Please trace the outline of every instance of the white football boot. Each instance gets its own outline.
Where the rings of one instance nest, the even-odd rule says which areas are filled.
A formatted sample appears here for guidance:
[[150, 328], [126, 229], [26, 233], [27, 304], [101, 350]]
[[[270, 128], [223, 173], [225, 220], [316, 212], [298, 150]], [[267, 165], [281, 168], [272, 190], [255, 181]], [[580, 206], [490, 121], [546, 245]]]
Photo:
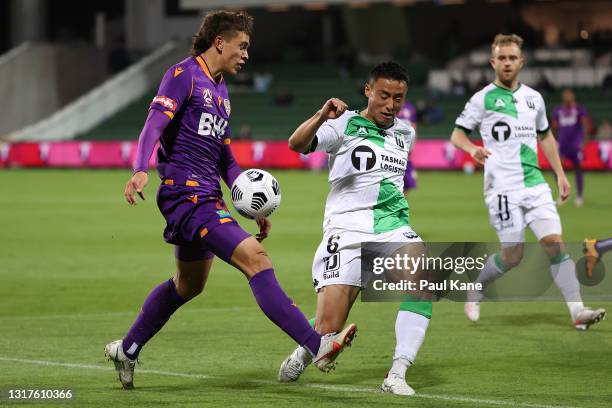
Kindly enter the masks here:
[[574, 320], [574, 325], [577, 330], [587, 330], [590, 326], [599, 322], [605, 319], [606, 313], [605, 309], [601, 308], [594, 310], [585, 307], [578, 314]]
[[124, 353], [122, 347], [122, 340], [116, 340], [106, 345], [105, 350], [106, 359], [114, 362], [115, 368], [118, 373], [118, 378], [124, 389], [133, 389], [133, 379], [136, 360], [129, 359]]
[[301, 346], [299, 346], [281, 364], [278, 374], [278, 380], [281, 382], [292, 382], [297, 381], [306, 368], [312, 361], [312, 356], [308, 350]]
[[397, 395], [410, 396], [415, 394], [414, 389], [407, 384], [404, 377], [402, 377], [396, 374], [389, 373], [385, 378], [381, 386], [381, 390], [384, 392], [393, 394]]
[[339, 333], [332, 333], [322, 336], [320, 346], [317, 354], [313, 359], [313, 364], [323, 372], [328, 372], [334, 369], [336, 365], [335, 360], [344, 349], [345, 347], [350, 346], [357, 333], [357, 326], [354, 324], [350, 324]]
[[475, 322], [479, 320], [480, 316], [480, 301], [482, 300], [483, 296], [482, 292], [475, 290], [469, 290], [466, 294], [466, 301], [464, 305], [464, 311], [467, 317], [470, 321]]
[[475, 322], [479, 320], [480, 314], [480, 302], [465, 302], [464, 307], [464, 311], [467, 317], [470, 321]]

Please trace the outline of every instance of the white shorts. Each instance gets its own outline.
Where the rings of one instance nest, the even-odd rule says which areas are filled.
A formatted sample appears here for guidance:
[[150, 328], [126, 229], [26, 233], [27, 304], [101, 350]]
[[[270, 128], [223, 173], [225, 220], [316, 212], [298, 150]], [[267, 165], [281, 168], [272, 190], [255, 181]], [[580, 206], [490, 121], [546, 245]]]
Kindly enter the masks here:
[[333, 230], [325, 231], [324, 236], [315, 254], [312, 268], [313, 284], [316, 291], [325, 286], [338, 284], [363, 287], [361, 280], [361, 243], [366, 242], [395, 242], [399, 243], [422, 242], [422, 240], [408, 225], [392, 231], [378, 234], [363, 233], [345, 230]]
[[511, 191], [488, 193], [485, 198], [485, 203], [489, 211], [490, 222], [502, 243], [516, 243], [525, 241], [525, 228], [529, 226], [538, 240], [548, 235], [562, 233], [560, 218], [549, 187], [546, 183], [537, 186]]

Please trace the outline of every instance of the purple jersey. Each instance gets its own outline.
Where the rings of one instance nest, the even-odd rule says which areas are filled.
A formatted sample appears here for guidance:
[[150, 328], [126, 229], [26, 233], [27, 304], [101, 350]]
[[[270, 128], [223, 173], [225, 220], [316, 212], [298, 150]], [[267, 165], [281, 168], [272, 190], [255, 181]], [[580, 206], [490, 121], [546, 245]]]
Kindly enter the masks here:
[[160, 148], [158, 152], [157, 169], [163, 181], [169, 180], [181, 184], [188, 182], [190, 186], [195, 187], [198, 194], [209, 194], [221, 197], [220, 180], [221, 172], [227, 161], [224, 145], [230, 144], [229, 121], [231, 110], [227, 87], [222, 76], [214, 80], [202, 56], [188, 58], [173, 66], [165, 73], [158, 91], [149, 108], [161, 111], [172, 119], [164, 131], [160, 139]]
[[406, 101], [400, 110], [397, 116], [398, 118], [408, 122], [412, 127], [415, 127], [416, 121], [416, 109], [413, 104], [409, 103], [411, 102]]
[[557, 139], [561, 148], [565, 150], [570, 149], [579, 149], [584, 137], [584, 131], [582, 122], [583, 118], [589, 116], [585, 108], [579, 105], [576, 105], [572, 107], [561, 106], [556, 108], [553, 113], [553, 118], [558, 125], [557, 135]]

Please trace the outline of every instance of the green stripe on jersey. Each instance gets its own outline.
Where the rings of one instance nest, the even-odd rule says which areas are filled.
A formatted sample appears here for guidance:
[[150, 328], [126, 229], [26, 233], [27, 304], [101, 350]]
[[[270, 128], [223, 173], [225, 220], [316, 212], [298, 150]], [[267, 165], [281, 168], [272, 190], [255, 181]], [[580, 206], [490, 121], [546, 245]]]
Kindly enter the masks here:
[[355, 115], [349, 119], [346, 126], [345, 135], [355, 137], [360, 137], [366, 139], [383, 148], [385, 140], [383, 135], [381, 135], [381, 129], [372, 122], [359, 115]]
[[545, 180], [539, 167], [538, 162], [537, 153], [526, 144], [521, 144], [520, 149], [520, 155], [521, 165], [523, 172], [523, 179], [525, 187], [531, 187], [540, 184], [545, 183]]
[[514, 102], [514, 98], [512, 92], [508, 90], [498, 87], [494, 88], [485, 94], [485, 109], [488, 111], [493, 111], [508, 115], [517, 119], [518, 115], [517, 110]]
[[380, 233], [394, 230], [403, 226], [409, 226], [409, 206], [404, 196], [395, 185], [394, 183], [386, 178], [381, 181], [378, 198], [373, 210], [374, 222], [374, 233]]

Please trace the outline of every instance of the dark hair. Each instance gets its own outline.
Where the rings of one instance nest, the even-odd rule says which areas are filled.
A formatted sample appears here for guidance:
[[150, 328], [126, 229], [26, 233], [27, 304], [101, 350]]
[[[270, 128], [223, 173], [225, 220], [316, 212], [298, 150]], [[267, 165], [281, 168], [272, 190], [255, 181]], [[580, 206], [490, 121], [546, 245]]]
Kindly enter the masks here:
[[392, 61], [388, 61], [379, 64], [372, 69], [369, 75], [368, 82], [372, 85], [378, 78], [385, 78], [400, 81], [404, 81], [408, 86], [409, 82], [409, 76], [407, 72], [399, 63]]
[[226, 38], [231, 38], [238, 32], [244, 32], [250, 36], [253, 28], [253, 18], [245, 11], [236, 11], [218, 10], [207, 13], [204, 17], [198, 32], [193, 35], [192, 40], [192, 46], [190, 54], [196, 56], [202, 53], [211, 47], [215, 38], [220, 35]]

